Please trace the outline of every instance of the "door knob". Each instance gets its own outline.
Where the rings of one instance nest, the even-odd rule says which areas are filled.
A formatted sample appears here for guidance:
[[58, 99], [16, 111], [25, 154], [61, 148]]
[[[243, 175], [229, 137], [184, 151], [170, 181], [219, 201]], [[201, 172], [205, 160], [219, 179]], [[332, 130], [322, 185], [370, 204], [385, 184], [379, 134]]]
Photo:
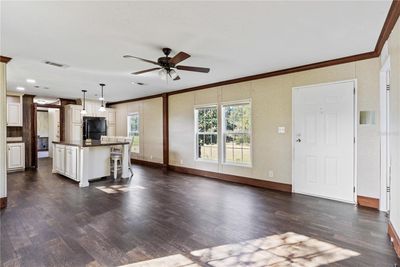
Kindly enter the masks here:
[[301, 141], [301, 139], [299, 138], [295, 140], [297, 141], [296, 142], [300, 143]]

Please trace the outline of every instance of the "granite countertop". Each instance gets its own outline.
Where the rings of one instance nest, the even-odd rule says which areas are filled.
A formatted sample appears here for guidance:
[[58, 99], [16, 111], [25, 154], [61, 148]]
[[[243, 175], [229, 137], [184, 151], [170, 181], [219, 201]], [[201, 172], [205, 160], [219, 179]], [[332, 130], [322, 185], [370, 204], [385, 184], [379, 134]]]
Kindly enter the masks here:
[[89, 143], [87, 143], [80, 141], [71, 141], [69, 142], [61, 141], [58, 142], [54, 141], [51, 143], [56, 144], [71, 146], [86, 147], [111, 146], [120, 145], [125, 145], [130, 143], [128, 142], [113, 142], [107, 141], [93, 140]]

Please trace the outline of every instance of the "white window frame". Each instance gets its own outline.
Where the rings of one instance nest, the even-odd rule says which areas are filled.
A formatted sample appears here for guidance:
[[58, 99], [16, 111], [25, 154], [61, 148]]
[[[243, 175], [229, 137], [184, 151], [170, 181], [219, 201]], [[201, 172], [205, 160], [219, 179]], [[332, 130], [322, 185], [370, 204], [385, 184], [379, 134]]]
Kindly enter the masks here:
[[[195, 161], [199, 161], [203, 162], [214, 163], [218, 164], [219, 163], [220, 155], [220, 148], [219, 150], [220, 144], [220, 137], [219, 116], [219, 112], [218, 105], [216, 104], [209, 104], [205, 105], [198, 105], [194, 106], [194, 143], [195, 147], [194, 152], [195, 150], [195, 156], [194, 154]], [[207, 134], [214, 135], [214, 133], [217, 137], [217, 151], [218, 155], [216, 160], [199, 158], [198, 134], [200, 134], [198, 131], [198, 123], [197, 112], [195, 112], [199, 109], [205, 109], [207, 108], [215, 108], [217, 112], [217, 131], [216, 133], [212, 132], [201, 132], [201, 134]]]
[[136, 152], [135, 153], [132, 149], [131, 152], [131, 153], [136, 154], [140, 154], [141, 149], [140, 148], [141, 137], [140, 134], [140, 116], [139, 112], [132, 112], [127, 114], [127, 136], [130, 137], [131, 137], [130, 134], [130, 116], [136, 115], [138, 118], [138, 127], [137, 131], [133, 132], [135, 133], [137, 132], [139, 139], [138, 150], [140, 151]]
[[[252, 114], [253, 112], [251, 99], [247, 99], [245, 100], [226, 102], [221, 103], [220, 109], [221, 109], [221, 136], [220, 140], [222, 141], [221, 149], [222, 151], [222, 164], [225, 165], [232, 166], [245, 167], [252, 168], [253, 166], [253, 136], [252, 132], [253, 124], [253, 118]], [[231, 134], [231, 132], [230, 131], [226, 131], [226, 127], [225, 122], [226, 122], [224, 109], [226, 106], [237, 105], [244, 105], [242, 104], [250, 105], [250, 128], [248, 132], [237, 132], [234, 134], [249, 134], [250, 138], [250, 163], [244, 163], [226, 162], [226, 152], [225, 154], [226, 148], [225, 140], [227, 134]]]

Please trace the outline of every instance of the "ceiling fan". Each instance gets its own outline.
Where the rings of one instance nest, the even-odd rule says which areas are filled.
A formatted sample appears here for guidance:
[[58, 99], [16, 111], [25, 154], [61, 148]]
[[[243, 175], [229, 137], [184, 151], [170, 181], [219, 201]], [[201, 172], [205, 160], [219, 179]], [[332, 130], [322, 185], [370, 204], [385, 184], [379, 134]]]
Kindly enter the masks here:
[[178, 65], [177, 64], [185, 60], [191, 56], [184, 52], [179, 52], [173, 57], [169, 57], [171, 50], [170, 48], [163, 48], [162, 50], [165, 56], [157, 59], [157, 62], [155, 61], [145, 59], [134, 56], [128, 55], [122, 56], [125, 58], [133, 58], [159, 66], [154, 68], [153, 68], [135, 72], [131, 73], [134, 75], [137, 75], [152, 71], [159, 70], [159, 75], [163, 80], [167, 80], [169, 76], [173, 80], [180, 80], [179, 76], [175, 69], [180, 70], [198, 72], [207, 73], [211, 70], [208, 68], [198, 67]]

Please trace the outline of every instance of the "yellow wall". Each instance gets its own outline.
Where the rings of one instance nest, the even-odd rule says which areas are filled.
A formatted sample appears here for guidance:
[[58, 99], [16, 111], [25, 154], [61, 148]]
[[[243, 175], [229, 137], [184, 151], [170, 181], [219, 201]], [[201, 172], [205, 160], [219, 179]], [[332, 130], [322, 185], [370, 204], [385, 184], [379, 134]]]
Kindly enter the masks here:
[[162, 98], [155, 98], [147, 100], [127, 103], [111, 106], [116, 109], [116, 136], [127, 136], [127, 117], [129, 113], [138, 112], [140, 117], [140, 154], [132, 154], [133, 158], [159, 163], [163, 163], [163, 146], [162, 123]]
[[[174, 165], [225, 173], [290, 184], [292, 172], [291, 134], [292, 114], [292, 87], [345, 80], [352, 79], [357, 79], [358, 85], [358, 110], [371, 110], [376, 111], [376, 118], [379, 119], [379, 73], [380, 65], [379, 58], [366, 60], [274, 77], [174, 95], [169, 96], [169, 106], [170, 164]], [[201, 162], [195, 160], [194, 117], [194, 106], [199, 105], [220, 103], [251, 98], [252, 103], [253, 147], [253, 164], [251, 168]], [[379, 197], [380, 175], [380, 168], [379, 163], [380, 155], [379, 122], [378, 119], [375, 126], [358, 126], [358, 194], [373, 197]], [[278, 134], [276, 129], [280, 126], [286, 127], [286, 134]], [[268, 170], [273, 170], [274, 177], [269, 179]]]
[[388, 41], [389, 46], [390, 66], [390, 134], [390, 150], [392, 166], [391, 169], [391, 191], [390, 214], [390, 220], [397, 233], [400, 234], [400, 133], [400, 60], [400, 21], [399, 19]]

